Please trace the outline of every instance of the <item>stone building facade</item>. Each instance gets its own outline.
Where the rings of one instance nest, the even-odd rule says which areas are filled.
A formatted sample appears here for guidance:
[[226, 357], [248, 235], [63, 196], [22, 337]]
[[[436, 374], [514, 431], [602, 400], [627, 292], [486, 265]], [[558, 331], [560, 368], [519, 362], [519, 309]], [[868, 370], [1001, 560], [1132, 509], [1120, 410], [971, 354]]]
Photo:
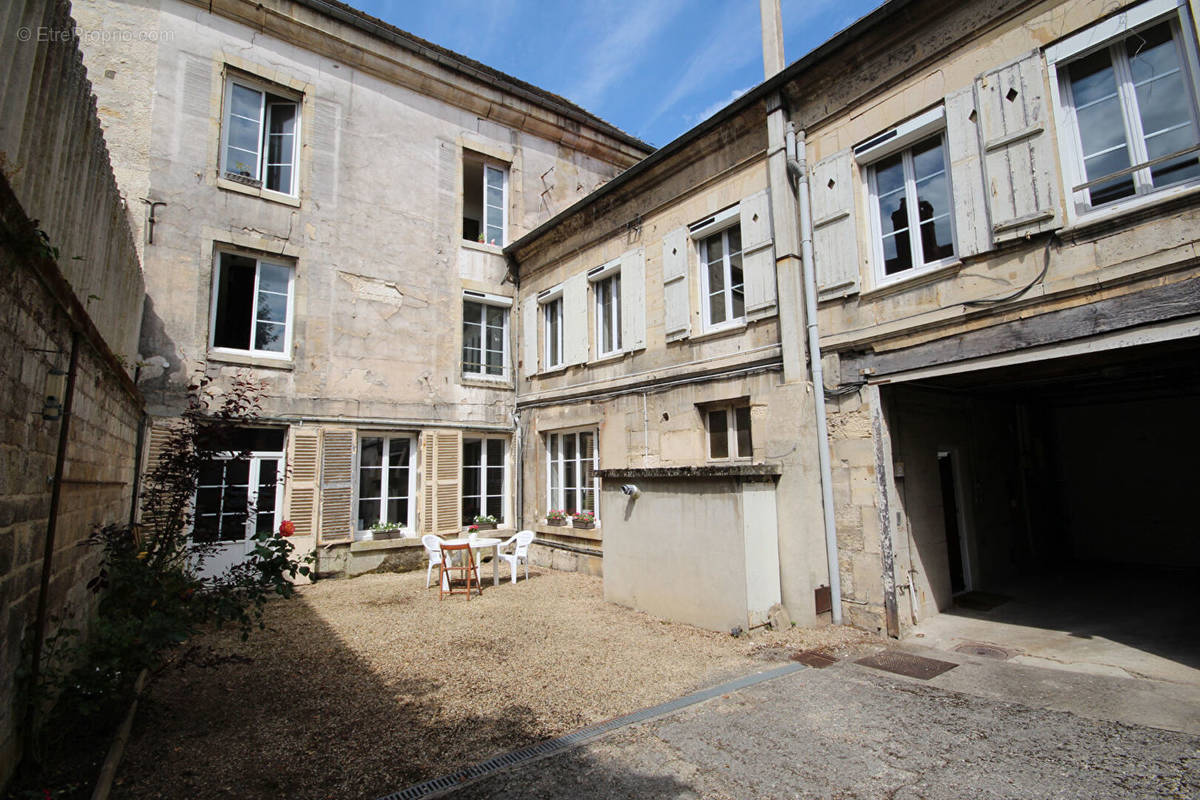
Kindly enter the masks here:
[[[188, 375], [250, 373], [267, 380], [267, 444], [260, 455], [259, 490], [272, 491], [330, 572], [370, 568], [406, 544], [361, 541], [371, 521], [399, 522], [418, 532], [456, 532], [477, 512], [538, 533], [535, 559], [555, 567], [603, 572], [610, 599], [718, 629], [759, 625], [777, 603], [803, 624], [834, 616], [897, 636], [959, 595], [1072, 564], [1197, 565], [1180, 493], [1194, 426], [1172, 427], [1168, 410], [1194, 398], [1197, 103], [1196, 6], [1191, 0], [938, 2], [891, 0], [656, 153], [568, 103], [332, 3], [158, 0], [132, 22], [176, 37], [122, 52], [91, 45], [103, 117], [129, 191], [146, 192], [139, 220], [149, 297], [140, 347], [162, 372], [142, 376], [154, 414], [169, 418]], [[97, 0], [78, 12], [119, 19], [125, 3]], [[806, 332], [820, 345], [821, 361], [809, 360]], [[593, 512], [570, 522], [550, 512]], [[1140, 547], [1121, 532], [1137, 523]]]
[[[854, 624], [895, 636], [952, 604], [955, 595], [1069, 574], [1196, 568], [1199, 556], [1182, 496], [1196, 427], [1170, 421], [1197, 396], [1196, 192], [1200, 189], [1196, 7], [1182, 0], [1141, 2], [888, 3], [734, 102], [728, 108], [510, 248], [519, 265], [526, 373], [516, 397], [526, 455], [524, 501], [540, 524], [555, 497], [556, 431], [594, 430], [608, 597], [717, 629], [746, 612], [744, 584], [776, 572], [782, 602], [798, 622], [820, 618], [825, 571], [811, 378], [800, 345], [805, 311], [789, 300], [799, 240], [811, 240], [831, 465], [829, 480], [843, 617]], [[731, 284], [728, 263], [733, 230], [744, 261], [766, 238], [747, 229], [756, 191], [781, 183], [771, 171], [771, 112], [780, 107], [798, 135], [812, 228], [777, 206], [788, 194], [770, 191], [779, 316], [764, 312], [748, 259]], [[741, 491], [744, 474], [773, 472], [776, 551], [759, 546], [727, 513]], [[637, 320], [635, 340], [610, 356], [595, 316], [605, 317], [603, 281], [617, 270]], [[563, 549], [550, 562], [563, 565], [597, 551], [598, 533], [538, 524], [543, 542]], [[547, 370], [546, 332], [561, 298], [564, 357]], [[748, 407], [750, 452], [725, 445], [738, 426], [721, 409]], [[734, 325], [708, 306], [737, 283], [745, 294]], [[625, 481], [645, 484], [634, 499], [615, 491]]]
[[[295, 523], [300, 548], [319, 546], [319, 571], [331, 573], [373, 568], [386, 557], [419, 553], [414, 533], [457, 531], [478, 513], [514, 530], [512, 443], [515, 288], [503, 246], [645, 155], [650, 148], [566, 101], [337, 4], [287, 1], [80, 3], [77, 13], [84, 28], [129, 25], [155, 44], [128, 48], [120, 42], [84, 42], [107, 134], [140, 234], [148, 297], [140, 356], [150, 364], [140, 380], [152, 414], [166, 422], [178, 410], [184, 388], [197, 372], [217, 380], [246, 374], [265, 385], [261, 426], [247, 444], [255, 452], [250, 475], [217, 476], [203, 503], [234, 483], [251, 484], [251, 492]], [[403, 525], [411, 537], [399, 541], [367, 541], [372, 526]], [[227, 561], [243, 552], [240, 530], [211, 533], [227, 543]]]

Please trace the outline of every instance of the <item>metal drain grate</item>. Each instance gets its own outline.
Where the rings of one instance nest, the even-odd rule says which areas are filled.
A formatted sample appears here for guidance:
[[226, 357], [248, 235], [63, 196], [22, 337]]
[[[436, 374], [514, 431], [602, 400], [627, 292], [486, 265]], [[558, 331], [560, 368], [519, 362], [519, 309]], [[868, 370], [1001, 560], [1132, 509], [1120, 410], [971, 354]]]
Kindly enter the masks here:
[[795, 663], [751, 675], [582, 729], [570, 734], [506, 753], [447, 775], [414, 785], [383, 797], [378, 800], [415, 800], [434, 797], [476, 781], [495, 772], [574, 747], [621, 727], [649, 720], [730, 692], [805, 669], [806, 665]]

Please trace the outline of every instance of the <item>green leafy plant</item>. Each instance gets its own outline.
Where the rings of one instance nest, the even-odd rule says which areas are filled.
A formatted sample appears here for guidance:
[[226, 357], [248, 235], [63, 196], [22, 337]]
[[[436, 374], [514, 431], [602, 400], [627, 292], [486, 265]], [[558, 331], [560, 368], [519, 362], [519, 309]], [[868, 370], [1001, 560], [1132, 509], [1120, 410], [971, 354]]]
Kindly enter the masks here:
[[573, 521], [577, 523], [594, 524], [595, 520], [595, 514], [591, 511], [585, 510], [583, 511], [579, 511], [571, 515]]
[[473, 520], [474, 523], [479, 524], [497, 524], [498, 520], [496, 516], [492, 515], [476, 515]]
[[[309, 575], [311, 556], [298, 560], [287, 537], [294, 529], [289, 522], [280, 523], [280, 530], [257, 530], [249, 540], [250, 551], [244, 560], [217, 575], [205, 576], [200, 570], [221, 544], [192, 537], [193, 504], [202, 468], [219, 458], [227, 463], [250, 458], [236, 447], [238, 429], [257, 418], [261, 385], [239, 377], [220, 395], [210, 390], [208, 379], [199, 379], [191, 388], [188, 405], [142, 485], [142, 525], [107, 525], [96, 528], [86, 542], [102, 552], [100, 568], [86, 586], [100, 597], [86, 636], [65, 625], [49, 638], [39, 685], [26, 687], [27, 699], [41, 709], [53, 703], [52, 718], [42, 730], [84, 729], [102, 732], [113, 724], [128, 704], [136, 678], [144, 669], [154, 673], [163, 666], [174, 649], [206, 626], [237, 625], [244, 640], [255, 626], [263, 627], [264, 606], [271, 598], [292, 596], [296, 577]], [[248, 506], [240, 521], [246, 523], [255, 510]]]

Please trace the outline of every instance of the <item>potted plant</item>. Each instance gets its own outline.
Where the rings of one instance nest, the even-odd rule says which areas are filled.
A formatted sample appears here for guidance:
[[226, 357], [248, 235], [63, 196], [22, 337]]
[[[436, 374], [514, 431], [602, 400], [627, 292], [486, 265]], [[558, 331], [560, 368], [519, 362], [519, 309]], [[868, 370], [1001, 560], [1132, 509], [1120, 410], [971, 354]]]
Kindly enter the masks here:
[[547, 512], [546, 521], [548, 525], [552, 525], [561, 526], [566, 524], [567, 513], [565, 510], [557, 509], [552, 509]]
[[399, 523], [385, 522], [387, 523], [376, 523], [371, 526], [372, 538], [376, 540], [402, 538], [406, 537], [405, 526]]
[[498, 521], [494, 515], [476, 515], [473, 520], [473, 527], [477, 530], [492, 530], [496, 529]]
[[595, 527], [595, 516], [594, 512], [585, 510], [577, 512], [572, 515], [572, 527], [582, 529], [591, 529]]

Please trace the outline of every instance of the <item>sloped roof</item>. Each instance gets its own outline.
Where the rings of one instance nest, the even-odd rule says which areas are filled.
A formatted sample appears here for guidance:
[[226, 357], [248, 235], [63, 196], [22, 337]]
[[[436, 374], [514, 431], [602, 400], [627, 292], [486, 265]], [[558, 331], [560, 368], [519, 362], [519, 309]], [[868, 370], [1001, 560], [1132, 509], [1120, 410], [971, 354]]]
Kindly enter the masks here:
[[567, 99], [410, 33], [338, 0], [293, 0], [299, 4], [423, 56], [443, 66], [495, 86], [597, 130], [628, 145], [649, 153], [655, 150], [653, 146], [629, 134]]

